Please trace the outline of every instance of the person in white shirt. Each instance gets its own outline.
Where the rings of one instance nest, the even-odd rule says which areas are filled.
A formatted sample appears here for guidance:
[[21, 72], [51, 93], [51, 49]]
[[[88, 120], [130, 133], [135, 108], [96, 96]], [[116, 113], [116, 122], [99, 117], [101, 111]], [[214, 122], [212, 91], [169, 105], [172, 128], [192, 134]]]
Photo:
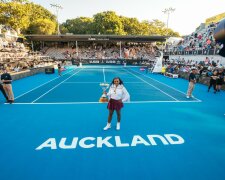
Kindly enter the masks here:
[[111, 122], [114, 110], [116, 110], [117, 116], [117, 124], [116, 129], [119, 130], [120, 130], [121, 111], [121, 109], [123, 106], [123, 102], [129, 102], [130, 100], [130, 96], [128, 92], [125, 87], [124, 88], [123, 82], [119, 77], [115, 77], [112, 82], [108, 93], [105, 92], [109, 98], [109, 101], [107, 107], [109, 110], [108, 120], [107, 124], [104, 128], [104, 130], [107, 130], [111, 128]]

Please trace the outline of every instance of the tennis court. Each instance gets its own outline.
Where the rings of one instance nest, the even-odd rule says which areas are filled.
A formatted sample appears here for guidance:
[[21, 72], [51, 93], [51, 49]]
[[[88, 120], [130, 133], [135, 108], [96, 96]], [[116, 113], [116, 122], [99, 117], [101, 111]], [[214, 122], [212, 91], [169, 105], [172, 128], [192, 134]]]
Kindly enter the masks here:
[[[182, 79], [172, 79], [156, 74], [147, 74], [138, 67], [106, 66], [97, 66], [93, 65], [80, 68], [70, 66], [60, 78], [55, 74], [50, 75], [40, 74], [13, 82], [13, 87], [16, 99], [14, 104], [1, 104], [0, 137], [1, 142], [0, 149], [0, 179], [38, 179], [94, 179], [98, 180], [105, 179], [170, 179], [177, 180], [184, 179], [225, 180], [225, 115], [225, 95], [224, 91], [217, 94], [208, 93], [206, 86], [197, 84], [194, 93], [194, 98], [186, 99], [186, 93], [188, 82]], [[122, 110], [121, 131], [115, 129], [116, 121], [116, 113], [112, 122], [113, 127], [107, 131], [103, 131], [108, 116], [107, 103], [98, 103], [102, 90], [99, 84], [103, 82], [111, 83], [113, 77], [120, 77], [131, 96], [131, 103], [125, 103]], [[4, 101], [2, 95], [0, 100]]]

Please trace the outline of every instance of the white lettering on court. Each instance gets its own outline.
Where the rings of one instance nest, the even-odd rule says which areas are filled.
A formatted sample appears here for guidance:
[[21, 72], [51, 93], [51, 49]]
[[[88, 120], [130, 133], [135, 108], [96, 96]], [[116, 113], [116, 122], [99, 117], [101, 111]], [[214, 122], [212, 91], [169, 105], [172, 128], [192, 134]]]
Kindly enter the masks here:
[[168, 145], [169, 144], [165, 139], [165, 138], [159, 135], [147, 135], [148, 138], [152, 146], [153, 145], [157, 145], [154, 138], [157, 138], [161, 140], [164, 145]]
[[107, 141], [112, 138], [110, 137], [112, 136], [108, 137], [107, 137], [103, 139], [102, 137], [97, 137], [97, 146], [98, 148], [102, 148], [102, 145], [105, 144], [105, 146], [110, 147], [115, 147]]
[[139, 135], [135, 135], [134, 137], [133, 135], [133, 139], [131, 145], [132, 146], [136, 146], [138, 144], [143, 144], [147, 146], [151, 145], [140, 136]]
[[[184, 139], [180, 136], [175, 134], [166, 134], [164, 135], [171, 145], [172, 144], [183, 144], [184, 143]], [[177, 140], [174, 140], [175, 139]]]
[[47, 140], [42, 144], [38, 147], [37, 146], [36, 150], [40, 150], [44, 148], [58, 149], [57, 148], [56, 142], [55, 138], [50, 138]]
[[88, 137], [81, 139], [79, 143], [80, 147], [85, 148], [92, 148], [96, 145], [92, 144], [88, 144], [88, 146], [85, 142], [89, 140], [89, 141], [93, 141], [96, 139], [93, 137]]
[[155, 135], [147, 135], [143, 137], [139, 135], [135, 135], [127, 140], [127, 137], [126, 140], [127, 142], [122, 141], [120, 136], [115, 136], [113, 139], [112, 136], [102, 137], [85, 137], [81, 138], [77, 137], [73, 137], [70, 141], [66, 138], [64, 137], [57, 141], [56, 138], [50, 138], [45, 141], [34, 150], [37, 150], [48, 149], [52, 150], [61, 149], [67, 149], [86, 148], [84, 149], [91, 148], [100, 148], [104, 147], [109, 148], [118, 148], [125, 147], [127, 148], [131, 146], [131, 147], [135, 147], [138, 145], [147, 146], [151, 146], [151, 147], [159, 145], [180, 145], [184, 143], [185, 141], [181, 136], [176, 134], [171, 134], [157, 135], [153, 134]]
[[122, 143], [120, 137], [121, 136], [115, 136], [115, 139], [116, 147], [128, 147], [129, 145], [129, 143]]
[[77, 145], [78, 139], [77, 137], [74, 137], [72, 141], [71, 145], [65, 145], [67, 138], [63, 138], [61, 139], [59, 144], [59, 148], [66, 149], [75, 149]]

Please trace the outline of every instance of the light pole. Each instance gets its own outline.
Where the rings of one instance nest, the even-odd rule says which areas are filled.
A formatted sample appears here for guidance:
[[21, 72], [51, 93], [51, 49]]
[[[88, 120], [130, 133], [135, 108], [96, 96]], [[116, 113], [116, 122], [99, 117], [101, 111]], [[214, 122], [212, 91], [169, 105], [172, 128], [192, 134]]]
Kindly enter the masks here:
[[175, 8], [169, 7], [171, 8], [167, 8], [162, 11], [164, 14], [167, 14], [167, 30], [169, 26], [168, 27], [169, 23], [169, 17], [171, 13], [175, 11]]
[[56, 13], [57, 23], [57, 34], [60, 35], [59, 25], [58, 14], [59, 13], [59, 9], [63, 9], [61, 5], [55, 4], [50, 4], [51, 6], [52, 7], [56, 9]]
[[[167, 28], [166, 33], [168, 36], [169, 19], [169, 17], [171, 13], [175, 11], [175, 8], [169, 7], [171, 8], [167, 8], [162, 11], [164, 14], [167, 14]], [[165, 45], [164, 49], [166, 49], [167, 45], [167, 40], [165, 41]]]

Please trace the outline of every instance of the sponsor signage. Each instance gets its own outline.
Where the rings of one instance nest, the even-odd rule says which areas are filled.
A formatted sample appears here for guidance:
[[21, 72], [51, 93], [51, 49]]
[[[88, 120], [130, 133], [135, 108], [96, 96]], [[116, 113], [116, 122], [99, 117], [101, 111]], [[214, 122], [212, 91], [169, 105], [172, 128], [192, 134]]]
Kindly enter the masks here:
[[88, 38], [89, 41], [109, 41], [109, 38]]

